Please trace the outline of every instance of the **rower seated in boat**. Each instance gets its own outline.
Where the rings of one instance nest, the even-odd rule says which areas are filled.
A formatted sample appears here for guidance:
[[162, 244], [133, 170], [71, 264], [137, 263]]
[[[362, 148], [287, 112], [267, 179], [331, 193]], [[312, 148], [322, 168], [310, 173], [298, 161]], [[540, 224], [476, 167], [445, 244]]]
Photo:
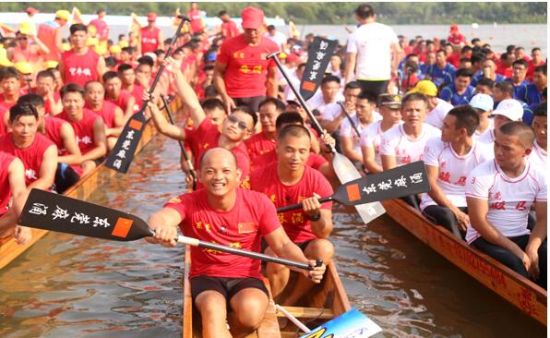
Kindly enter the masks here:
[[[290, 239], [300, 247], [309, 259], [320, 259], [325, 262], [330, 261], [334, 253], [334, 247], [327, 239], [333, 230], [331, 203], [320, 204], [318, 196], [329, 196], [333, 194], [332, 186], [321, 173], [307, 165], [310, 149], [310, 133], [303, 125], [287, 125], [278, 133], [277, 148], [277, 160], [257, 169], [251, 177], [251, 189], [261, 192], [269, 197], [277, 208], [291, 204], [302, 203], [302, 209], [279, 214], [279, 219]], [[267, 274], [274, 297], [281, 295], [289, 280], [290, 272], [288, 268], [279, 264], [268, 263], [266, 269]], [[298, 277], [297, 283], [292, 285], [292, 290], [280, 303], [292, 305], [314, 285], [306, 279]], [[279, 255], [268, 248], [265, 253], [272, 255]]]
[[25, 177], [25, 169], [23, 163], [20, 159], [13, 155], [0, 150], [0, 239], [9, 236], [14, 233], [16, 240], [22, 244], [23, 237], [20, 236], [22, 227], [17, 227], [16, 223], [25, 201], [26, 192]]
[[[547, 267], [546, 235], [547, 231], [547, 182], [543, 169], [532, 165], [528, 159], [533, 147], [535, 136], [533, 130], [521, 122], [517, 121], [504, 124], [496, 131], [494, 152], [496, 156], [494, 160], [484, 162], [473, 170], [467, 180], [466, 189], [467, 202], [471, 224], [467, 231], [466, 240], [473, 246], [491, 256], [525, 277], [530, 277], [546, 289]], [[536, 212], [536, 224], [532, 232], [528, 228], [528, 213], [533, 204]]]
[[465, 105], [456, 107], [449, 111], [443, 120], [442, 133], [441, 137], [432, 138], [427, 143], [423, 156], [431, 188], [430, 192], [421, 195], [421, 202], [420, 207], [423, 213], [433, 220], [437, 224], [442, 225], [450, 231], [458, 228], [463, 239], [470, 220], [467, 213], [465, 189], [466, 179], [469, 173], [481, 163], [493, 158], [493, 151], [489, 146], [476, 140], [473, 136], [479, 122], [479, 118], [474, 108]]
[[[314, 265], [315, 261], [306, 258], [300, 248], [290, 240], [278, 221], [275, 208], [267, 196], [260, 193], [239, 188], [241, 173], [237, 166], [237, 159], [228, 149], [214, 148], [205, 152], [200, 163], [200, 176], [204, 189], [180, 196], [168, 202], [163, 209], [151, 216], [149, 223], [150, 227], [155, 230], [155, 238], [150, 241], [172, 246], [176, 244], [177, 230], [178, 225], [186, 235], [206, 241], [259, 252], [262, 236], [277, 256]], [[260, 261], [211, 250], [194, 247], [191, 250], [191, 265], [190, 278], [193, 301], [202, 317], [203, 337], [231, 337], [226, 324], [228, 310], [232, 310], [234, 314], [230, 323], [231, 331], [237, 332], [252, 331], [260, 325], [267, 309], [269, 297], [260, 273]], [[326, 268], [324, 264], [304, 274], [314, 282], [320, 283]]]

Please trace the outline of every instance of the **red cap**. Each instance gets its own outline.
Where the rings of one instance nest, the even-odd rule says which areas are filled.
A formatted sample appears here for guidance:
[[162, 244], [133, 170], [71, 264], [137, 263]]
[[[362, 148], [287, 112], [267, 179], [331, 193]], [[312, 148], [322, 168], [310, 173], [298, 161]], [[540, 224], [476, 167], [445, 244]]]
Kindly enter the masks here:
[[258, 8], [249, 6], [245, 8], [241, 11], [242, 25], [243, 29], [256, 29], [260, 28], [263, 24], [264, 20], [264, 14], [262, 10]]
[[150, 21], [156, 21], [157, 15], [155, 12], [149, 12], [147, 15], [147, 20]]
[[32, 7], [28, 7], [25, 11], [26, 13], [31, 14], [35, 14], [39, 12], [38, 10]]
[[286, 59], [287, 64], [288, 63], [296, 63], [301, 61], [300, 58], [298, 58], [300, 57], [293, 53], [289, 53]]

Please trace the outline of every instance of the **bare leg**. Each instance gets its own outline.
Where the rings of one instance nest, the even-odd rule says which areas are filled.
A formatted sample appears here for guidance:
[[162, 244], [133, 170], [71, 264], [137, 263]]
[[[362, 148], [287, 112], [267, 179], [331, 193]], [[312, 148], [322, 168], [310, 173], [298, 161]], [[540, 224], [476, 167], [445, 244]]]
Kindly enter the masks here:
[[[279, 264], [271, 263], [267, 263], [266, 268], [266, 272], [270, 285], [271, 291], [273, 298], [277, 298], [285, 288], [288, 282], [290, 274], [290, 270], [286, 266]], [[276, 256], [270, 248], [265, 249], [265, 254], [272, 256]]]
[[95, 162], [91, 160], [87, 160], [82, 163], [81, 166], [83, 170], [81, 177], [82, 177], [86, 175], [96, 168], [96, 166]]
[[268, 298], [266, 294], [260, 290], [255, 288], [247, 288], [240, 291], [231, 298], [230, 303], [233, 310], [233, 320], [231, 324], [231, 330], [234, 337], [245, 337], [260, 326], [268, 306]]
[[203, 291], [195, 298], [195, 305], [201, 314], [203, 335], [204, 338], [230, 338], [232, 337], [227, 328], [226, 322], [227, 314], [225, 297], [221, 294], [215, 291]]
[[[316, 239], [309, 243], [304, 251], [305, 256], [311, 259], [321, 259], [326, 265], [331, 260], [334, 254], [334, 247], [331, 242], [325, 239]], [[283, 302], [283, 305], [293, 305], [315, 285], [308, 279], [303, 274], [299, 274], [295, 284], [293, 284], [292, 290]]]
[[5, 214], [0, 217], [0, 238], [8, 237], [9, 236], [13, 235], [15, 228], [17, 222], [18, 216], [14, 209], [13, 208], [8, 210]]

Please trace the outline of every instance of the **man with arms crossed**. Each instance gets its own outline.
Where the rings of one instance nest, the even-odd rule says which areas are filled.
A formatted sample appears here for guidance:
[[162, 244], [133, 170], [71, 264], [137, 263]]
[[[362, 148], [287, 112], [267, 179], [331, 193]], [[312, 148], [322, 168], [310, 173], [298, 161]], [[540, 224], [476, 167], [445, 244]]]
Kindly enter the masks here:
[[473, 135], [479, 123], [478, 113], [470, 106], [460, 106], [452, 109], [444, 119], [441, 137], [429, 140], [425, 148], [423, 155], [431, 188], [430, 192], [421, 195], [420, 209], [437, 224], [442, 225], [450, 231], [454, 229], [459, 229], [463, 237], [470, 222], [466, 208], [465, 184], [468, 174], [481, 163], [492, 158], [492, 150], [490, 146], [476, 141]]
[[[496, 132], [494, 151], [495, 159], [481, 164], [473, 170], [467, 180], [466, 187], [467, 203], [471, 224], [468, 228], [466, 238], [468, 243], [485, 253], [491, 256], [525, 277], [530, 277], [546, 289], [547, 258], [546, 245], [547, 223], [547, 185], [544, 169], [533, 166], [527, 159], [532, 150], [535, 137], [533, 130], [521, 122], [510, 122], [501, 126]], [[532, 232], [528, 228], [528, 214], [533, 204], [536, 212], [536, 224]]]
[[[278, 256], [315, 265], [314, 261], [307, 259], [299, 248], [288, 237], [278, 221], [275, 208], [268, 198], [260, 193], [238, 188], [241, 173], [236, 164], [236, 158], [228, 149], [214, 148], [205, 152], [201, 160], [200, 179], [205, 188], [173, 199], [160, 211], [151, 216], [149, 223], [150, 227], [155, 230], [155, 239], [148, 240], [166, 245], [176, 246], [177, 225], [185, 234], [202, 240], [259, 252], [262, 236], [269, 246]], [[232, 331], [253, 330], [259, 327], [268, 305], [268, 293], [262, 281], [259, 260], [193, 247], [191, 253], [191, 264], [190, 278], [193, 300], [202, 317], [203, 337], [232, 337], [226, 325], [227, 307], [233, 311], [235, 321], [231, 323]], [[326, 268], [324, 264], [309, 272], [301, 271], [316, 283], [320, 282]]]

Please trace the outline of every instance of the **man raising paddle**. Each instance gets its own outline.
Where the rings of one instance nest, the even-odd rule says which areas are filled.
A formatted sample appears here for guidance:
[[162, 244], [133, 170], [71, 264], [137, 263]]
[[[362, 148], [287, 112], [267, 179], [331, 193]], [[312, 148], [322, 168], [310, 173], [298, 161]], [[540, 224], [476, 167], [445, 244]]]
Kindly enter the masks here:
[[[260, 193], [239, 188], [241, 171], [237, 167], [236, 158], [228, 149], [215, 148], [205, 151], [200, 164], [200, 179], [205, 188], [173, 199], [149, 219], [149, 226], [156, 231], [154, 242], [174, 246], [178, 224], [185, 234], [202, 240], [260, 252], [260, 243], [262, 236], [277, 256], [308, 263], [312, 266], [316, 263], [307, 259], [299, 248], [288, 237], [278, 221], [274, 206], [267, 197]], [[267, 291], [261, 279], [260, 262], [252, 259], [199, 248], [192, 248], [191, 255], [192, 262], [190, 276], [193, 300], [202, 317], [203, 337], [232, 337], [226, 325], [227, 308], [234, 312], [231, 330], [253, 330], [259, 327], [268, 305]], [[320, 282], [326, 268], [324, 264], [306, 273], [315, 284]]]

